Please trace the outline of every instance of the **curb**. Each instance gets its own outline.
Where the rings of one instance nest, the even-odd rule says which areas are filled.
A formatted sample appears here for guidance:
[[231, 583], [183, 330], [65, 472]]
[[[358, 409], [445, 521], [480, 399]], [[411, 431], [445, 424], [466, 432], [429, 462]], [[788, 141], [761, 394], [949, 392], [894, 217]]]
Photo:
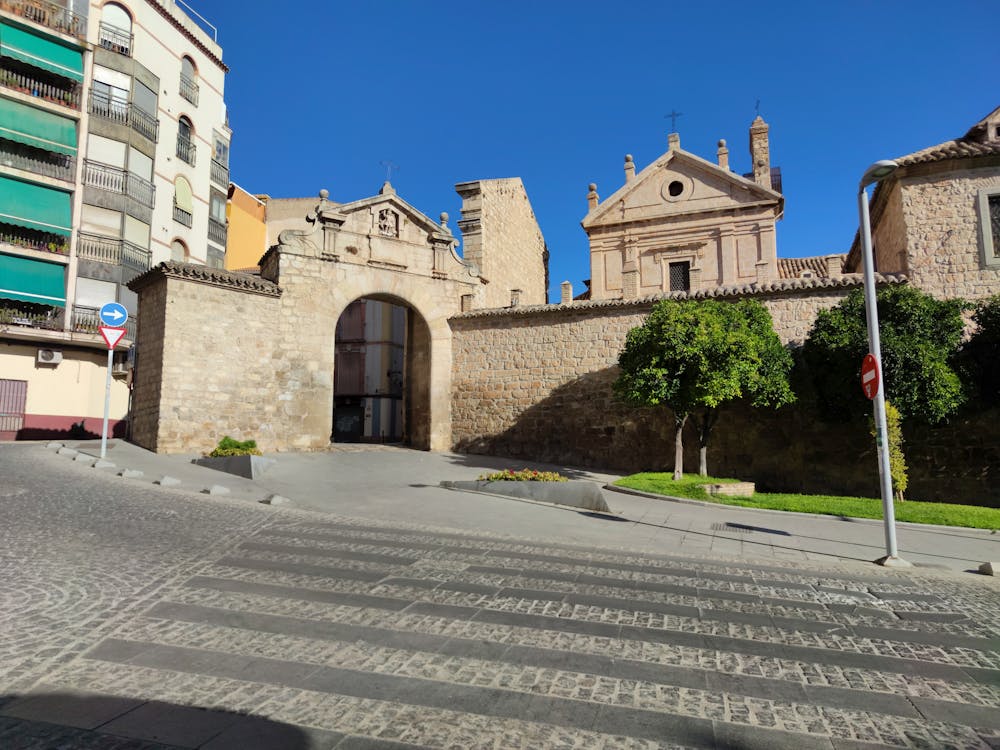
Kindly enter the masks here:
[[[629, 488], [605, 484], [602, 489], [614, 492], [657, 500], [666, 501], [703, 507], [723, 507], [743, 511], [749, 511], [785, 515], [792, 515], [805, 518], [818, 518], [847, 520], [853, 522], [880, 526], [884, 523], [881, 519], [861, 518], [832, 514], [807, 513], [798, 511], [790, 511], [734, 505], [720, 502], [712, 502], [646, 492]], [[969, 527], [932, 524], [924, 524], [897, 520], [895, 525], [917, 530], [925, 529], [948, 530], [964, 530], [989, 535], [1000, 535], [1000, 531]]]

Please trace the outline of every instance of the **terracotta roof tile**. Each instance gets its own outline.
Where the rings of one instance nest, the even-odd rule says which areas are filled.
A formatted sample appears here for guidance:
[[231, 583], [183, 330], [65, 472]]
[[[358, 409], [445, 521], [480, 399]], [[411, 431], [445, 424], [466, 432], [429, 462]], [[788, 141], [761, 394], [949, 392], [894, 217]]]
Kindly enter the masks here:
[[[786, 279], [792, 279], [803, 278], [803, 272], [810, 272], [812, 277], [824, 278], [828, 276], [827, 265], [827, 256], [815, 256], [800, 258], [777, 258], [779, 278]], [[846, 258], [846, 254], [832, 256], [838, 258], [841, 266]]]
[[192, 281], [230, 287], [268, 296], [280, 296], [281, 290], [277, 284], [249, 274], [175, 261], [166, 261], [161, 263], [132, 280], [128, 285], [132, 291], [137, 291], [151, 283], [158, 277], [164, 276], [187, 279]]
[[961, 158], [973, 158], [991, 156], [1000, 156], [1000, 141], [993, 141], [984, 143], [962, 138], [941, 143], [895, 159], [900, 166], [905, 166]]

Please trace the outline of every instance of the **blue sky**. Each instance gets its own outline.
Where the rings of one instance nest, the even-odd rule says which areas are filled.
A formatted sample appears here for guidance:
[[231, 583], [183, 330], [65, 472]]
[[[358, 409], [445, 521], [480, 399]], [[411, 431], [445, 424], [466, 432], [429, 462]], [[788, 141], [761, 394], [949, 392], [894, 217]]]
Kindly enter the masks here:
[[749, 172], [748, 129], [757, 105], [770, 126], [772, 164], [782, 168], [786, 210], [778, 229], [778, 255], [790, 257], [846, 251], [856, 228], [856, 186], [863, 171], [874, 160], [902, 155], [960, 135], [1000, 103], [996, 6], [984, 0], [860, 2], [693, 3], [508, 0], [504, 2], [434, 1], [235, 3], [231, 0], [192, 0], [193, 7], [217, 26], [227, 65], [226, 95], [233, 131], [231, 178], [247, 190], [277, 197], [309, 196], [327, 187], [333, 200], [344, 202], [375, 194], [386, 176], [383, 160], [399, 165], [391, 179], [400, 196], [434, 219], [447, 210], [454, 231], [461, 203], [453, 184], [478, 178], [522, 177], [550, 251], [550, 299], [558, 299], [560, 282], [569, 279], [578, 293], [589, 276], [588, 241], [580, 225], [590, 181], [604, 198], [623, 184], [623, 155], [631, 152], [639, 170], [666, 151], [670, 111], [682, 112], [677, 124], [683, 149], [714, 161], [718, 139], [727, 139], [733, 171]]

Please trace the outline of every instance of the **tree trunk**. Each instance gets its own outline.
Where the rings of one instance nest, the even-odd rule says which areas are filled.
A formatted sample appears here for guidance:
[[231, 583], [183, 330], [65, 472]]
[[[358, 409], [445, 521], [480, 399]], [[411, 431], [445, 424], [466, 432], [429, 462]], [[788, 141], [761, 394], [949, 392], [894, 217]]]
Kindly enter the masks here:
[[683, 474], [683, 429], [687, 419], [688, 415], [684, 414], [683, 416], [675, 415], [675, 445], [674, 466], [673, 481], [681, 481]]
[[714, 409], [706, 408], [698, 421], [699, 435], [699, 475], [704, 477], [708, 476], [707, 461], [707, 447], [711, 433], [718, 419], [718, 410]]

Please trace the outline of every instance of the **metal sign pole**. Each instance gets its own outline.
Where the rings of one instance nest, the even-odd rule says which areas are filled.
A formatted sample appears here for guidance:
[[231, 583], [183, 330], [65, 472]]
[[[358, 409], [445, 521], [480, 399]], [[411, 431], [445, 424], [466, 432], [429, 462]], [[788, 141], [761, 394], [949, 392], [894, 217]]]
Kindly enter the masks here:
[[102, 436], [100, 458], [103, 459], [106, 457], [107, 445], [107, 439], [109, 416], [111, 389], [112, 378], [113, 356], [114, 350], [109, 346], [108, 350], [106, 380], [106, 388], [103, 419]]

